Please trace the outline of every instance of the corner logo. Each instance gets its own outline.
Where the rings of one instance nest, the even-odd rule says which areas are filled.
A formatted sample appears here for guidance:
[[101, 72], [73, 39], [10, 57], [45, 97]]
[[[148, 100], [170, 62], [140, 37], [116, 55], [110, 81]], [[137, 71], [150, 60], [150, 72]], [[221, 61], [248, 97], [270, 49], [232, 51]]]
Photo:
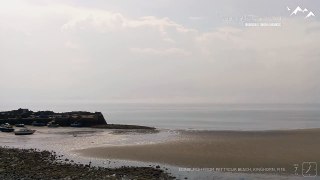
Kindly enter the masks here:
[[[295, 15], [293, 16], [295, 16], [299, 14], [303, 14], [305, 17], [305, 19], [307, 19], [311, 17], [315, 17], [315, 14], [311, 11], [309, 11], [309, 10], [305, 8], [303, 9], [299, 6], [295, 9], [294, 9], [290, 15], [291, 16]], [[287, 9], [287, 10], [291, 12], [291, 10], [288, 6]]]
[[303, 162], [302, 167], [302, 175], [305, 177], [316, 177], [317, 175], [317, 163], [315, 162]]

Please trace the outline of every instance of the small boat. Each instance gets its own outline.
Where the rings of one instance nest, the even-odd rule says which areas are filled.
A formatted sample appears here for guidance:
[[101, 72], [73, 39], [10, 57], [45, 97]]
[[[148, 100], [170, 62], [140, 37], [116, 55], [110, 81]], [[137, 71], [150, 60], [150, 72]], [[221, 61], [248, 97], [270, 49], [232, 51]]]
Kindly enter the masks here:
[[14, 130], [14, 128], [10, 128], [2, 127], [0, 129], [2, 132], [13, 132]]
[[24, 127], [26, 125], [22, 124], [15, 124], [16, 127]]
[[5, 132], [13, 132], [14, 130], [14, 128], [8, 123], [6, 123], [0, 126], [0, 131]]
[[11, 127], [13, 126], [8, 123], [4, 123], [6, 124], [1, 124], [1, 127]]
[[29, 135], [33, 134], [36, 130], [32, 130], [25, 128], [21, 129], [19, 129], [19, 130], [14, 132], [16, 136], [17, 135]]
[[71, 123], [70, 126], [73, 127], [82, 127], [82, 124], [78, 122], [73, 122], [75, 123]]

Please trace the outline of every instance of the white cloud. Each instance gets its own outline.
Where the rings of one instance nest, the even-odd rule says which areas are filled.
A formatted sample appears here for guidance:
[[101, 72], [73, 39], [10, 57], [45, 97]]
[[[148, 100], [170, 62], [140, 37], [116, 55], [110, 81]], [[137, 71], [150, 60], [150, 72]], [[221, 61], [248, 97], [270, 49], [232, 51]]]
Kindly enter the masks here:
[[177, 23], [173, 21], [166, 17], [162, 18], [151, 16], [146, 16], [135, 19], [127, 17], [119, 13], [98, 10], [86, 9], [77, 9], [70, 7], [65, 7], [66, 11], [72, 16], [71, 20], [70, 20], [62, 26], [62, 30], [82, 29], [91, 28], [99, 32], [104, 32], [117, 31], [129, 28], [155, 28], [164, 35], [167, 35], [167, 30], [171, 28], [178, 32], [185, 32], [183, 33], [192, 32], [196, 32], [196, 30], [184, 27], [184, 26]]

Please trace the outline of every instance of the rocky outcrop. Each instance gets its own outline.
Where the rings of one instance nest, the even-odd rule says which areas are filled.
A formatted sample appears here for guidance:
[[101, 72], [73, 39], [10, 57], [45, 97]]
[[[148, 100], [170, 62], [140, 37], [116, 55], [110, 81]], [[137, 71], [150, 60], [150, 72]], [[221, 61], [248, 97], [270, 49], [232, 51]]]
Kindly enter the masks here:
[[70, 112], [56, 113], [52, 111], [42, 111], [34, 112], [27, 109], [19, 109], [10, 111], [0, 112], [0, 124], [8, 123], [13, 124], [21, 124], [31, 125], [32, 123], [45, 124], [53, 121], [61, 126], [69, 126], [72, 124], [78, 124], [79, 126], [88, 127], [99, 125], [106, 125], [107, 123], [102, 113], [100, 112], [94, 112], [94, 113], [83, 111], [74, 111]]

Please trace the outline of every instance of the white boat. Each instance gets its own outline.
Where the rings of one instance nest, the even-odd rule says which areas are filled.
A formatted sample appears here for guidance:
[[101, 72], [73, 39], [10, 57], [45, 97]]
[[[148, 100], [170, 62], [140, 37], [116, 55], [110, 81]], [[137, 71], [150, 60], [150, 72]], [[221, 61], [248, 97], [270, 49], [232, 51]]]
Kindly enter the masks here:
[[16, 136], [17, 135], [29, 135], [33, 134], [36, 130], [32, 130], [25, 128], [21, 129], [19, 129], [19, 130], [14, 132]]
[[0, 131], [5, 132], [13, 132], [14, 130], [14, 129], [10, 124], [6, 123], [4, 125], [3, 123], [0, 127]]

